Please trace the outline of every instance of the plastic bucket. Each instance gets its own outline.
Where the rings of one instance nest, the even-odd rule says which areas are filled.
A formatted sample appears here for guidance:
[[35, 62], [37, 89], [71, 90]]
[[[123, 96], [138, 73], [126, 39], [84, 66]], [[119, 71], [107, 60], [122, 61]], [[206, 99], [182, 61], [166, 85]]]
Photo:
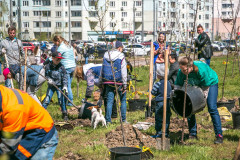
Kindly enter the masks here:
[[140, 160], [141, 158], [141, 152], [142, 152], [140, 148], [130, 147], [114, 147], [116, 148], [111, 148], [110, 150], [111, 156], [111, 160]]
[[[201, 88], [194, 86], [188, 86], [187, 89], [186, 106], [185, 113], [185, 117], [190, 117], [190, 116], [199, 112], [203, 110], [206, 105], [206, 101], [204, 97], [204, 95]], [[175, 89], [174, 94], [171, 95], [172, 107], [175, 112], [181, 116], [183, 116], [184, 97], [185, 91], [182, 89]]]
[[233, 128], [236, 129], [240, 129], [240, 112], [231, 112], [232, 114], [233, 124]]
[[217, 102], [217, 107], [224, 107], [222, 106], [226, 107], [229, 111], [235, 106], [235, 101], [233, 100], [228, 100], [228, 102], [219, 102], [221, 101]]
[[129, 101], [128, 99], [129, 111], [144, 110], [145, 108], [145, 104], [147, 100], [145, 99], [130, 99]]

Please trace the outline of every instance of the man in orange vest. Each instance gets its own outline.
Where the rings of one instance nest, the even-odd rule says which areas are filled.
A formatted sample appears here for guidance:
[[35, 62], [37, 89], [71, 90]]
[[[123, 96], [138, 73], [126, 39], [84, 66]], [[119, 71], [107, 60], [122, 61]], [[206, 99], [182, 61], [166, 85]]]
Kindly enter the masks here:
[[22, 91], [8, 88], [0, 85], [0, 129], [1, 133], [0, 146], [0, 155], [5, 154], [9, 155], [11, 159], [18, 159], [22, 160], [27, 159], [53, 159], [54, 154], [58, 143], [58, 135], [54, 125], [54, 123], [49, 113], [30, 96], [26, 93]]

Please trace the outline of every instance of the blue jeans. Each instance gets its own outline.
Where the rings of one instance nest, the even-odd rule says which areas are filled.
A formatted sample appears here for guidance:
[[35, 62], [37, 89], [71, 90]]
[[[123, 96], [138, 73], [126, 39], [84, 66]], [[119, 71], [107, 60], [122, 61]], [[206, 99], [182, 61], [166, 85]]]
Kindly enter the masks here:
[[[73, 75], [75, 70], [75, 67], [70, 68], [66, 69], [68, 81], [68, 98], [69, 98], [72, 103], [73, 101], [73, 96], [72, 92], [71, 85], [73, 79]], [[68, 102], [68, 104], [66, 105], [72, 106], [72, 104]]]
[[[211, 86], [210, 86], [207, 100], [208, 112], [209, 112], [213, 123], [215, 135], [217, 136], [218, 134], [222, 135], [221, 119], [220, 118], [219, 113], [217, 109], [217, 104], [218, 88], [218, 84], [216, 84]], [[197, 133], [197, 126], [196, 122], [195, 115], [194, 115], [189, 118], [188, 117], [189, 133], [192, 135], [196, 135]]]
[[88, 58], [90, 57], [85, 57], [85, 64], [88, 64]]
[[0, 61], [0, 75], [2, 75], [2, 63]]
[[11, 83], [11, 79], [7, 78], [5, 81], [5, 87], [12, 88]]
[[[162, 130], [163, 112], [163, 101], [159, 102], [158, 101], [155, 109], [155, 127], [156, 133], [161, 135], [162, 134], [161, 130]], [[166, 128], [165, 135], [168, 136], [169, 136], [169, 128], [170, 122], [171, 112], [169, 103], [169, 99], [167, 102], [166, 120]]]
[[[55, 91], [57, 92], [58, 102], [61, 107], [62, 112], [66, 111], [66, 105], [65, 101], [66, 101], [65, 97], [61, 94], [61, 92], [57, 90], [54, 86], [50, 86], [49, 84], [47, 91], [45, 99], [44, 98], [42, 106], [46, 109], [47, 109], [47, 107], [49, 104]], [[62, 87], [57, 87], [60, 89], [62, 89]]]
[[153, 66], [153, 86], [155, 82], [157, 77], [156, 76], [156, 72], [157, 68], [156, 67], [156, 63], [154, 63]]
[[31, 158], [31, 160], [52, 160], [55, 152], [56, 148], [57, 147], [59, 138], [57, 130], [55, 128], [55, 132], [52, 138], [47, 142], [43, 144]]
[[[107, 97], [107, 108], [105, 117], [107, 122], [111, 122], [112, 109], [114, 101], [115, 93], [115, 88], [114, 86], [106, 85], [105, 84], [106, 90], [106, 92], [105, 93]], [[118, 91], [121, 103], [121, 109], [120, 107], [122, 120], [124, 123], [126, 120], [126, 91], [123, 95], [121, 90], [122, 88], [122, 87], [121, 85], [118, 89]]]
[[210, 66], [210, 64], [211, 58], [207, 59], [205, 59], [206, 64], [209, 66]]

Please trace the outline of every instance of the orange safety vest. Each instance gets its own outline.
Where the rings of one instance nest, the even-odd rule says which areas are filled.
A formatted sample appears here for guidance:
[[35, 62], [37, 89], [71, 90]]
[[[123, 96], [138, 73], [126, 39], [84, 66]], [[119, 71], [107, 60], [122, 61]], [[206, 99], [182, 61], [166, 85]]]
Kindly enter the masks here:
[[[12, 150], [16, 150], [15, 156], [20, 159], [26, 159], [32, 156], [38, 149], [42, 144], [50, 140], [55, 132], [54, 123], [50, 115], [45, 108], [40, 105], [30, 96], [26, 93], [22, 91], [5, 87], [1, 85], [0, 86], [0, 131], [4, 131], [6, 133], [11, 133], [12, 137], [11, 138], [11, 143], [16, 142], [14, 146], [11, 146], [11, 144], [8, 144]], [[1, 139], [3, 142], [10, 137], [3, 137], [3, 135]], [[0, 148], [0, 155], [5, 151]]]

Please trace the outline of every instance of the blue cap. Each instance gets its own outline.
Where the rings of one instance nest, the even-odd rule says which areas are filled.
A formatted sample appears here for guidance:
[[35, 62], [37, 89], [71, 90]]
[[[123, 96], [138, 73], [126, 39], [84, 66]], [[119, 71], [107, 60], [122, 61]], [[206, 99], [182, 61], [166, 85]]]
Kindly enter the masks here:
[[115, 48], [123, 47], [122, 42], [118, 41], [116, 41], [115, 44]]

